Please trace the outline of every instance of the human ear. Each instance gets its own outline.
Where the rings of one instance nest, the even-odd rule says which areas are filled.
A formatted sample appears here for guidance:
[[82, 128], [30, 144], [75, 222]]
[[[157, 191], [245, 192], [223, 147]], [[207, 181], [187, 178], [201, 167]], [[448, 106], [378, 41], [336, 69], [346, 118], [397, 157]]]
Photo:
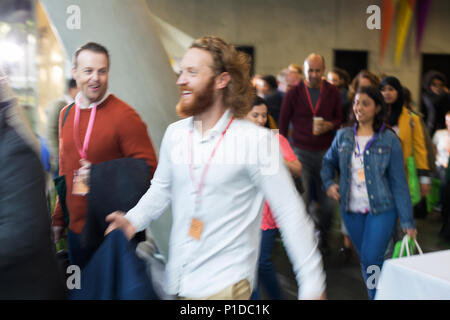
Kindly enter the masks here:
[[227, 72], [223, 72], [217, 77], [216, 82], [216, 89], [224, 89], [228, 84], [231, 80], [231, 75]]

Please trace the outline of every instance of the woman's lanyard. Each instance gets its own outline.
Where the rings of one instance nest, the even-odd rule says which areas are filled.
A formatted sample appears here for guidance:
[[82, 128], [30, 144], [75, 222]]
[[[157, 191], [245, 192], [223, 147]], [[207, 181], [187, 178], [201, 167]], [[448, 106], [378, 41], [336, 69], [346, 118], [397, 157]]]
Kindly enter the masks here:
[[202, 191], [207, 171], [218, 147], [223, 139], [227, 131], [234, 119], [234, 117], [232, 117], [229, 122], [227, 126], [222, 133], [222, 134], [212, 152], [208, 160], [202, 173], [201, 178], [197, 185], [192, 165], [193, 161], [193, 151], [192, 136], [193, 130], [189, 130], [189, 164], [190, 174], [192, 182], [196, 188], [196, 204], [199, 205]]
[[317, 114], [317, 112], [320, 106], [321, 97], [322, 87], [322, 80], [321, 80], [319, 92], [319, 97], [316, 103], [316, 106], [313, 106], [309, 91], [306, 80], [304, 80], [304, 83], [306, 95], [309, 103], [310, 108], [314, 116], [318, 115]]
[[79, 99], [78, 102], [75, 106], [74, 128], [74, 132], [73, 134], [76, 147], [80, 155], [81, 159], [87, 159], [87, 151], [92, 132], [95, 119], [96, 115], [97, 104], [94, 104], [91, 110], [90, 115], [88, 126], [85, 136], [84, 141], [82, 147], [81, 144], [79, 134], [80, 109], [79, 105], [81, 104]]
[[[376, 139], [378, 135], [378, 133], [374, 134], [370, 140], [369, 140], [364, 149], [362, 153], [361, 153], [360, 149], [359, 144], [356, 138], [357, 134], [357, 124], [354, 125], [354, 130], [355, 140], [358, 152], [355, 151], [355, 158], [360, 158], [361, 164], [363, 164], [363, 159], [362, 155], [369, 149]], [[385, 125], [383, 122], [381, 129], [380, 127], [379, 133], [383, 131], [385, 127]]]

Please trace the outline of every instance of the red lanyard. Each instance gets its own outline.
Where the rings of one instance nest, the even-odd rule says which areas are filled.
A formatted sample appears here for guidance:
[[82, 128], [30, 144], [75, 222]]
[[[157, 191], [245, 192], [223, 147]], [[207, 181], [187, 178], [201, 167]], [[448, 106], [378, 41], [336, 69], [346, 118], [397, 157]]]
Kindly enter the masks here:
[[79, 132], [80, 110], [79, 106], [80, 100], [78, 102], [75, 106], [74, 130], [74, 141], [81, 158], [83, 159], [87, 159], [87, 150], [92, 132], [94, 122], [96, 115], [97, 104], [95, 104], [91, 110], [90, 115], [88, 126], [84, 140], [83, 146], [81, 147]]
[[320, 105], [321, 98], [322, 84], [322, 80], [321, 80], [319, 93], [319, 97], [316, 103], [316, 104], [315, 108], [312, 103], [312, 102], [307, 85], [306, 79], [305, 81], [304, 79], [304, 83], [306, 95], [309, 103], [310, 108], [314, 116], [316, 116], [318, 110]]
[[[196, 199], [196, 203], [199, 204], [202, 191], [204, 184], [205, 178], [211, 162], [214, 156], [217, 149], [224, 137], [227, 131], [234, 119], [234, 117], [232, 117], [229, 122], [227, 126], [222, 133], [222, 134], [212, 152], [208, 160], [202, 173], [201, 178], [197, 186], [196, 195], [197, 195]], [[192, 136], [193, 130], [189, 130], [189, 166], [191, 179], [193, 184], [195, 185], [195, 178], [192, 165], [193, 161], [192, 142]]]

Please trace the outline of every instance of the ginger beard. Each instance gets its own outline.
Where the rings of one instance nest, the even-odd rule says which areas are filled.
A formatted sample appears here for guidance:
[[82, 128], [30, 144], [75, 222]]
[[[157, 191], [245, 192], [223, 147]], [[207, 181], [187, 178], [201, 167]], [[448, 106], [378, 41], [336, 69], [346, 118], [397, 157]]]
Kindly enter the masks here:
[[[176, 112], [180, 117], [184, 118], [196, 115], [202, 113], [212, 106], [214, 99], [214, 95], [215, 77], [211, 77], [207, 84], [201, 89], [196, 90], [191, 88], [187, 86], [180, 86], [179, 88], [182, 95], [181, 96], [179, 101], [176, 106]], [[188, 91], [192, 92], [191, 96], [187, 98], [183, 97], [183, 91]]]

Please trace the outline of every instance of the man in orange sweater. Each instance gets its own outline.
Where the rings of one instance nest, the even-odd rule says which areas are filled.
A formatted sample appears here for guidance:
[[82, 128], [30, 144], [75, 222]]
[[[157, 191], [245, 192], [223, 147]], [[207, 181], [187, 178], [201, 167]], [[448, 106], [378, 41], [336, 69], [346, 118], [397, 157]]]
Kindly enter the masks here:
[[60, 176], [64, 175], [67, 189], [65, 202], [69, 215], [70, 225], [65, 226], [61, 203], [57, 201], [52, 221], [54, 240], [58, 242], [67, 226], [68, 234], [69, 258], [72, 264], [82, 265], [86, 260], [86, 253], [80, 245], [80, 235], [86, 222], [87, 204], [87, 196], [89, 192], [89, 179], [91, 166], [114, 159], [125, 158], [143, 159], [150, 166], [150, 177], [152, 177], [157, 164], [156, 156], [146, 126], [134, 109], [112, 94], [107, 93], [110, 61], [107, 49], [97, 43], [87, 43], [78, 49], [74, 54], [72, 74], [80, 91], [75, 99], [75, 105], [67, 106], [61, 111], [59, 120], [60, 166]]

